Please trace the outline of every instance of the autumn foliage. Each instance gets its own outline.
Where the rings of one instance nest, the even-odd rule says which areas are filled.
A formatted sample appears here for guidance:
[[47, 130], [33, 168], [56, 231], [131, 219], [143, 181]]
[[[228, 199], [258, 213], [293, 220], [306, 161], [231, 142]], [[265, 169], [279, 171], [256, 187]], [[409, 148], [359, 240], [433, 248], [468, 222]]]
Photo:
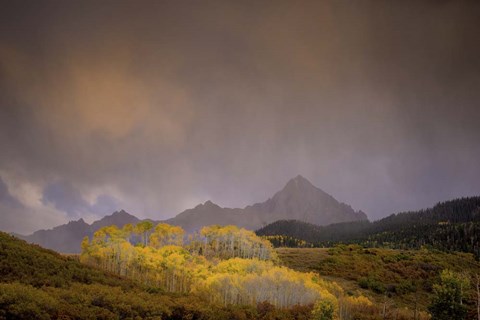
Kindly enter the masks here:
[[233, 226], [206, 226], [198, 233], [186, 239], [182, 228], [166, 224], [147, 225], [143, 222], [135, 227], [128, 225], [121, 229], [114, 226], [105, 227], [97, 231], [91, 240], [85, 238], [82, 244], [81, 262], [104, 269], [109, 272], [132, 279], [148, 286], [154, 286], [169, 292], [190, 293], [203, 297], [211, 302], [225, 305], [255, 305], [266, 302], [278, 308], [284, 308], [296, 305], [312, 305], [318, 301], [325, 301], [337, 311], [338, 307], [337, 297], [341, 290], [336, 284], [325, 281], [316, 274], [300, 272], [278, 265], [278, 258], [269, 241], [256, 236], [253, 232]]

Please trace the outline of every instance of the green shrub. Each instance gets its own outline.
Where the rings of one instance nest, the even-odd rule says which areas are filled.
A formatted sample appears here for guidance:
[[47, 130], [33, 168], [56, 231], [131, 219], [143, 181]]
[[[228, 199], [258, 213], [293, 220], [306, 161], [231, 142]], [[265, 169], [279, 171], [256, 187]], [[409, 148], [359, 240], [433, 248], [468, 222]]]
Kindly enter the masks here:
[[334, 306], [330, 301], [326, 300], [319, 300], [314, 306], [312, 313], [312, 320], [330, 320], [334, 319], [334, 314], [335, 310]]

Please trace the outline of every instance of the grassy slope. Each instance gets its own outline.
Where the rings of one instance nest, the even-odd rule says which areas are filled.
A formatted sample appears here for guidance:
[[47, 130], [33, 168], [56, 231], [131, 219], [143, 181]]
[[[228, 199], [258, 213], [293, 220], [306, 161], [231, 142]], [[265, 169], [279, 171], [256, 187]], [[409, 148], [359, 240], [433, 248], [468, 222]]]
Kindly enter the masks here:
[[353, 245], [330, 248], [281, 248], [277, 249], [280, 259], [286, 266], [301, 271], [312, 271], [337, 282], [346, 290], [352, 292], [358, 291], [374, 299], [379, 303], [383, 303], [385, 299], [384, 292], [387, 292], [387, 303], [401, 307], [414, 308], [416, 300], [420, 310], [425, 310], [430, 301], [432, 284], [436, 281], [441, 270], [446, 268], [459, 272], [466, 272], [471, 275], [480, 272], [480, 263], [474, 259], [472, 254], [460, 253], [446, 253], [437, 251], [417, 250], [367, 249]]
[[36, 287], [67, 287], [74, 283], [80, 283], [89, 284], [94, 283], [111, 286], [117, 286], [127, 289], [135, 286], [132, 282], [89, 267], [79, 263], [77, 259], [70, 258], [57, 253], [51, 250], [45, 249], [37, 245], [32, 245], [0, 231], [0, 273], [2, 276], [0, 282], [18, 282]]

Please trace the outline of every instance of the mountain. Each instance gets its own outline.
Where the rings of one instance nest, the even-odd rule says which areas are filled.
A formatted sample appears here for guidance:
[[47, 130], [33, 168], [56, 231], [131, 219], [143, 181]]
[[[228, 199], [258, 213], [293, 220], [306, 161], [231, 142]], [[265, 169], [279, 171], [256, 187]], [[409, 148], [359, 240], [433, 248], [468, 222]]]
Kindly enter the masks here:
[[209, 201], [190, 209], [186, 210], [175, 217], [164, 222], [174, 225], [178, 225], [189, 231], [199, 230], [202, 226], [213, 224], [226, 225], [231, 224], [250, 229], [255, 229], [275, 221], [285, 219], [293, 219], [321, 225], [350, 221], [367, 220], [366, 214], [361, 211], [355, 211], [348, 205], [339, 202], [330, 195], [313, 185], [305, 178], [299, 175], [289, 181], [282, 190], [276, 193], [267, 201], [242, 208], [223, 208]]
[[121, 227], [125, 225], [126, 224], [135, 224], [139, 222], [141, 220], [136, 217], [130, 214], [123, 210], [121, 210], [113, 213], [112, 215], [106, 216], [100, 220], [96, 221], [91, 224], [90, 229], [94, 232], [99, 229], [106, 226], [117, 225], [115, 226]]
[[223, 208], [210, 201], [206, 201], [204, 204], [200, 204], [193, 208], [185, 210], [173, 218], [164, 221], [165, 223], [180, 226], [188, 232], [197, 231], [202, 227], [208, 225], [235, 225], [252, 229], [259, 223], [258, 219], [254, 222], [245, 220], [242, 214], [242, 209]]
[[67, 253], [72, 253], [79, 252], [82, 239], [87, 235], [94, 234], [90, 232], [90, 224], [85, 223], [83, 219], [79, 219], [78, 221], [71, 221], [66, 224], [58, 226], [48, 230], [39, 230], [28, 236], [21, 236], [21, 238], [29, 242], [38, 244], [46, 248], [52, 249], [58, 252]]
[[[361, 211], [356, 212], [348, 205], [339, 202], [331, 196], [313, 185], [306, 179], [300, 175], [289, 181], [282, 190], [276, 193], [267, 201], [242, 208], [223, 208], [210, 201], [200, 204], [193, 208], [185, 210], [176, 216], [163, 222], [180, 226], [188, 232], [199, 231], [203, 226], [216, 224], [221, 225], [235, 225], [253, 230], [275, 221], [285, 219], [293, 219], [321, 225], [350, 221], [367, 221], [367, 216]], [[63, 253], [76, 253], [80, 251], [81, 240], [86, 236], [91, 237], [95, 231], [105, 226], [114, 225], [121, 227], [128, 223], [136, 224], [141, 220], [122, 210], [94, 222], [90, 225], [86, 223], [82, 219], [47, 230], [40, 230], [28, 236], [20, 236], [20, 238]]]
[[17, 235], [16, 236], [29, 242], [38, 244], [43, 247], [64, 253], [76, 253], [80, 252], [80, 243], [85, 236], [91, 237], [95, 231], [105, 226], [114, 225], [121, 227], [126, 224], [130, 223], [135, 224], [140, 221], [139, 219], [134, 216], [129, 214], [123, 210], [121, 210], [92, 223], [91, 225], [87, 224], [82, 218], [76, 221], [71, 221], [66, 224], [58, 226], [48, 230], [39, 230], [30, 235], [25, 236]]
[[440, 203], [431, 208], [418, 211], [405, 212], [391, 215], [375, 222], [359, 221], [321, 226], [293, 220], [281, 220], [268, 225], [256, 231], [257, 235], [266, 236], [281, 236], [305, 241], [316, 246], [329, 246], [339, 242], [348, 243], [357, 243], [367, 246], [385, 246], [406, 249], [416, 249], [425, 246], [433, 247], [441, 250], [470, 252], [480, 258], [480, 197], [471, 197], [452, 200]]
[[303, 177], [299, 175], [290, 180], [282, 190], [276, 193], [273, 197], [262, 203], [257, 203], [244, 209], [252, 215], [258, 214], [264, 224], [283, 219], [293, 219], [320, 225], [326, 225], [334, 223], [363, 220], [367, 220], [366, 214], [361, 211], [355, 212], [350, 205], [338, 202], [335, 198], [316, 187]]

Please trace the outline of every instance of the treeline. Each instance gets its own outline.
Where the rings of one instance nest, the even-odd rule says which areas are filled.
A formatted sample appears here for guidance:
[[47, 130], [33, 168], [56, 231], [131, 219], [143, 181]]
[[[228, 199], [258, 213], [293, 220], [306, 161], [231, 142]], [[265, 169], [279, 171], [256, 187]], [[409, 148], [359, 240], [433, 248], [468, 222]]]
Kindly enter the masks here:
[[296, 242], [305, 241], [316, 247], [327, 247], [340, 243], [354, 243], [373, 247], [382, 246], [405, 249], [417, 249], [425, 246], [447, 251], [459, 251], [473, 253], [478, 259], [480, 255], [480, 196], [453, 200], [438, 204], [432, 208], [420, 211], [395, 214], [374, 222], [363, 221], [335, 224], [327, 226], [318, 226], [298, 221], [277, 221], [258, 230], [257, 235], [270, 237], [277, 236], [289, 237], [298, 240], [281, 243], [277, 241], [271, 242], [276, 246], [296, 246]]
[[286, 241], [283, 242], [275, 241], [279, 247], [289, 247], [289, 244], [293, 244], [300, 243], [299, 241], [304, 241], [316, 247], [321, 246], [329, 246], [329, 244], [335, 244], [339, 242], [344, 242], [350, 239], [358, 239], [364, 236], [371, 224], [369, 221], [364, 221], [341, 223], [324, 226], [320, 226], [296, 220], [279, 220], [268, 225], [256, 231], [257, 236], [268, 237], [273, 240], [275, 236], [282, 236], [286, 238], [296, 239], [290, 242]]
[[412, 248], [417, 249], [423, 247], [432, 248], [447, 251], [458, 251], [472, 253], [479, 259], [480, 257], [480, 223], [476, 222], [469, 222], [465, 223], [414, 226], [410, 228], [404, 228], [394, 231], [387, 231], [370, 235], [364, 240], [359, 241], [359, 243], [368, 246], [376, 247], [380, 246], [393, 248], [408, 249]]
[[288, 236], [282, 235], [273, 235], [271, 236], [263, 236], [262, 238], [267, 240], [276, 248], [280, 247], [299, 248], [311, 248], [316, 246], [304, 240], [302, 240]]

